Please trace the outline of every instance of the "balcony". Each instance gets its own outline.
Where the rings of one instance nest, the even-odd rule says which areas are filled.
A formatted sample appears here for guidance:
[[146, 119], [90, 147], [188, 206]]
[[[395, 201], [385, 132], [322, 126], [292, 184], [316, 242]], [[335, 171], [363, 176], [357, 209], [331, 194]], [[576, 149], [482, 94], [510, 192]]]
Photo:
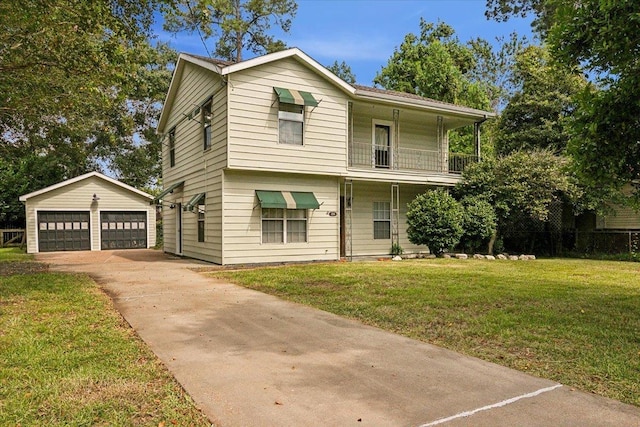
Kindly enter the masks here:
[[468, 165], [478, 161], [478, 157], [474, 155], [451, 153], [444, 154], [439, 151], [404, 148], [400, 147], [394, 150], [385, 146], [374, 146], [370, 143], [352, 142], [349, 147], [349, 166], [354, 167], [387, 170], [414, 171], [457, 174], [461, 174]]

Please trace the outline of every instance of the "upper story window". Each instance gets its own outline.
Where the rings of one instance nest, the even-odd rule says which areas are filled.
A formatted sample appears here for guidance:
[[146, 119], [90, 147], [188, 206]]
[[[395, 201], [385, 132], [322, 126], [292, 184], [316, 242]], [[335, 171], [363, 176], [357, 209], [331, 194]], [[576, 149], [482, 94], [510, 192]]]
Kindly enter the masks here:
[[316, 108], [319, 103], [311, 93], [292, 89], [273, 87], [278, 99], [279, 143], [283, 144], [300, 145], [304, 144], [305, 106]]
[[212, 100], [211, 98], [203, 104], [201, 112], [201, 122], [203, 126], [203, 146], [204, 150], [211, 148], [212, 138], [211, 134], [212, 112]]
[[169, 155], [170, 165], [171, 167], [175, 166], [175, 138], [176, 130], [174, 126], [169, 132]]
[[280, 102], [278, 115], [279, 121], [279, 142], [284, 144], [303, 145], [304, 121], [304, 105], [299, 105]]
[[384, 123], [374, 123], [374, 159], [376, 168], [389, 168], [391, 164], [391, 125]]

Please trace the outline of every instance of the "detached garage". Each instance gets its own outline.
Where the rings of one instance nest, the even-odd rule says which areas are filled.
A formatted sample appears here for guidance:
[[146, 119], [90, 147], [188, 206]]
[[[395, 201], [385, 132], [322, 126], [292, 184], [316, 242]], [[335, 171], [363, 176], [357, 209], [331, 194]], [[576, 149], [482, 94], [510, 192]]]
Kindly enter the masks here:
[[156, 237], [155, 233], [156, 211], [152, 204], [153, 196], [97, 172], [91, 172], [22, 196], [19, 200], [25, 203], [27, 232], [27, 251], [31, 253], [57, 251], [69, 251], [148, 248], [155, 246]]

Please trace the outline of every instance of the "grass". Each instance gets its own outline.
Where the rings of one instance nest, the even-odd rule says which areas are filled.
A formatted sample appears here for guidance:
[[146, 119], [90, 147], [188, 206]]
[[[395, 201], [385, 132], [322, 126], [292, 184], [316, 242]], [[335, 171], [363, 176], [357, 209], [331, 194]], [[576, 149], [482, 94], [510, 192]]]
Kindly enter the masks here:
[[559, 259], [514, 262], [508, 261], [453, 260], [438, 259], [395, 262], [312, 264], [212, 273], [238, 284], [327, 311], [414, 338], [628, 403], [640, 407], [640, 264], [634, 263]]
[[32, 255], [26, 255], [22, 249], [17, 247], [10, 247], [8, 248], [0, 248], [0, 262], [23, 262], [32, 260]]
[[[0, 425], [48, 425], [52, 426], [111, 425], [145, 426], [174, 425], [205, 426], [210, 424], [166, 369], [114, 310], [107, 296], [100, 291], [92, 280], [86, 276], [54, 273], [16, 274], [0, 277]], [[0, 252], [0, 258], [7, 259], [7, 250]]]

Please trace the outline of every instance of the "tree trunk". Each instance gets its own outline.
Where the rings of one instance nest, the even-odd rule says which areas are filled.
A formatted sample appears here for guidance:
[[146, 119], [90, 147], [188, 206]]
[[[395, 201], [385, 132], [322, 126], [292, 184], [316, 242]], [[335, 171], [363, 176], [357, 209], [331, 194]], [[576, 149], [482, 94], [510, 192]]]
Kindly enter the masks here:
[[493, 233], [488, 244], [488, 253], [489, 255], [493, 255], [493, 249], [495, 242], [497, 238], [497, 231]]

